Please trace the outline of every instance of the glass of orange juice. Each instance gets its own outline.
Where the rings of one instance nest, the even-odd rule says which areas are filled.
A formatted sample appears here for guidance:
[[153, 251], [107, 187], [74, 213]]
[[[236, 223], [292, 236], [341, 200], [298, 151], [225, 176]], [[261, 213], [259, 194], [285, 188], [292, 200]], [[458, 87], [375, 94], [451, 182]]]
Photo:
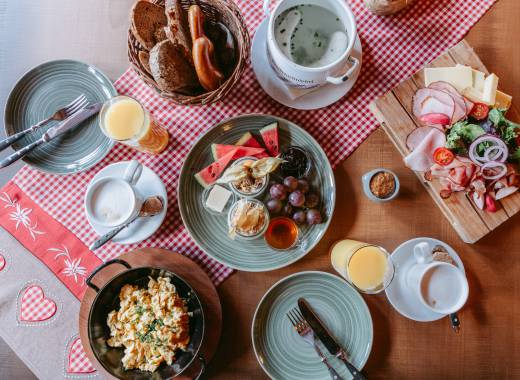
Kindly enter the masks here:
[[146, 109], [136, 100], [127, 96], [117, 96], [107, 101], [102, 108], [100, 114], [100, 125], [101, 129], [106, 136], [114, 140], [142, 151], [156, 154], [161, 153], [167, 146], [169, 139], [168, 131], [157, 123]]
[[331, 248], [331, 259], [332, 265], [337, 272], [360, 291], [369, 294], [375, 294], [384, 290], [392, 281], [394, 274], [394, 266], [389, 254], [384, 248], [374, 245], [353, 240], [346, 239], [336, 242]]

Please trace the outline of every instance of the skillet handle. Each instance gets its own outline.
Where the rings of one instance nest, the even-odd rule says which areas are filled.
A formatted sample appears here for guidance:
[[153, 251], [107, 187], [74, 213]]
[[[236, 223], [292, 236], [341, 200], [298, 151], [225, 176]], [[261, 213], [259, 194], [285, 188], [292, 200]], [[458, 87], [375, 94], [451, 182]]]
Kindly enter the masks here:
[[92, 271], [85, 281], [86, 285], [88, 286], [97, 292], [99, 292], [99, 287], [94, 284], [91, 282], [94, 276], [100, 271], [104, 268], [112, 264], [116, 263], [124, 266], [128, 269], [132, 268], [130, 264], [129, 264], [125, 261], [121, 259], [114, 259], [106, 262], [102, 264]]
[[193, 379], [194, 380], [200, 380], [202, 379], [206, 369], [206, 363], [205, 358], [201, 355], [199, 353], [198, 358], [199, 359], [201, 368], [199, 372]]

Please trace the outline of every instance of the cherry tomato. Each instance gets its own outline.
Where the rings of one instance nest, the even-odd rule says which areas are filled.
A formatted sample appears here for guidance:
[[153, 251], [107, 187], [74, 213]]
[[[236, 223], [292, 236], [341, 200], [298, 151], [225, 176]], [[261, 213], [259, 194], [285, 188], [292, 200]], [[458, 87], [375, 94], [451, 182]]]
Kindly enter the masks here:
[[447, 148], [443, 147], [439, 147], [434, 151], [433, 156], [434, 161], [438, 164], [444, 166], [448, 165], [453, 161], [455, 157], [453, 152]]
[[476, 102], [478, 103], [474, 103], [474, 105], [469, 114], [469, 116], [470, 116], [477, 120], [481, 120], [485, 119], [488, 115], [489, 111], [489, 107], [485, 104]]

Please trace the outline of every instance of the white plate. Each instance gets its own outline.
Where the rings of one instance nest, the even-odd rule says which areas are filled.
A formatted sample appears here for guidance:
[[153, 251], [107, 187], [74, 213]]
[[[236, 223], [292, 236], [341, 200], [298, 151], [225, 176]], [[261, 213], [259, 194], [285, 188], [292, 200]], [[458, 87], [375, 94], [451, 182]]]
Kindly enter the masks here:
[[[150, 169], [143, 165], [143, 172], [136, 186], [137, 190], [143, 198], [155, 195], [162, 196], [165, 201], [164, 209], [161, 213], [155, 216], [147, 218], [139, 218], [113, 238], [112, 242], [123, 244], [131, 244], [139, 242], [146, 239], [156, 232], [161, 225], [165, 217], [167, 210], [167, 194], [165, 186], [159, 176]], [[118, 177], [122, 178], [129, 161], [125, 161], [112, 164], [106, 167], [97, 173], [90, 183], [88, 188], [96, 181], [101, 178], [108, 177]], [[86, 212], [88, 221], [99, 236], [104, 235], [113, 228], [101, 226], [90, 219]]]
[[455, 262], [458, 268], [464, 272], [464, 266], [458, 254], [447, 244], [439, 240], [431, 238], [415, 238], [405, 242], [395, 249], [391, 256], [395, 269], [394, 279], [389, 286], [385, 290], [388, 300], [397, 311], [404, 316], [415, 321], [428, 322], [437, 320], [447, 316], [446, 315], [433, 312], [424, 306], [417, 297], [406, 284], [406, 273], [415, 262], [413, 255], [413, 247], [420, 242], [427, 242], [432, 250], [435, 245], [443, 245]]
[[318, 89], [296, 99], [291, 99], [284, 88], [283, 82], [279, 79], [267, 60], [266, 43], [266, 36], [268, 19], [264, 19], [257, 29], [253, 38], [251, 53], [251, 61], [254, 72], [258, 81], [265, 92], [276, 101], [286, 106], [297, 109], [304, 110], [309, 110], [322, 108], [334, 103], [347, 94], [354, 85], [359, 75], [362, 62], [362, 48], [359, 36], [357, 36], [352, 55], [359, 60], [359, 64], [358, 68], [351, 78], [342, 84], [338, 85], [328, 84]]

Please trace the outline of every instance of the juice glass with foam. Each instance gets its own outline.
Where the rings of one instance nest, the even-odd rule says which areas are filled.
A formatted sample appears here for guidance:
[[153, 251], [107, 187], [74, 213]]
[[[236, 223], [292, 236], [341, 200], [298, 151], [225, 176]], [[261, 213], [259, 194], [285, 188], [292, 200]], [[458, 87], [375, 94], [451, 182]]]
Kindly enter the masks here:
[[353, 240], [346, 239], [336, 242], [331, 248], [331, 261], [334, 269], [351, 284], [363, 293], [374, 294], [381, 292], [389, 285], [393, 278], [394, 272], [394, 267], [389, 254], [384, 248], [374, 245]]
[[169, 139], [168, 131], [157, 123], [146, 109], [136, 100], [127, 96], [117, 96], [107, 101], [104, 105], [100, 113], [100, 126], [103, 133], [108, 137], [114, 140], [142, 151], [157, 154], [163, 151], [167, 146]]

